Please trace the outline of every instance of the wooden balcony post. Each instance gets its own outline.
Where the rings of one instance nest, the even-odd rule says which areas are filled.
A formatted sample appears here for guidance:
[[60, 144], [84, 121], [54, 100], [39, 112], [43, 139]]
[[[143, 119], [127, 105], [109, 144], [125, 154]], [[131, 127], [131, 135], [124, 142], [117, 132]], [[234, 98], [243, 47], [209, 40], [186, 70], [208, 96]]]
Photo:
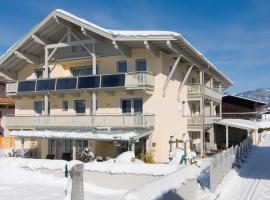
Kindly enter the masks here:
[[[92, 74], [95, 75], [96, 75], [96, 61], [95, 48], [95, 44], [93, 44], [92, 54], [91, 55], [93, 59], [92, 60]], [[95, 114], [96, 112], [96, 93], [94, 90], [92, 93], [92, 114]]]
[[226, 126], [226, 150], [229, 146], [229, 128], [230, 127]]
[[[48, 50], [49, 49], [45, 48], [45, 59], [44, 64], [45, 62], [44, 66], [45, 70], [44, 71], [43, 78], [47, 79], [48, 77], [49, 79], [49, 70], [48, 55]], [[44, 114], [45, 116], [49, 115], [49, 96], [50, 95], [46, 94], [44, 96]]]

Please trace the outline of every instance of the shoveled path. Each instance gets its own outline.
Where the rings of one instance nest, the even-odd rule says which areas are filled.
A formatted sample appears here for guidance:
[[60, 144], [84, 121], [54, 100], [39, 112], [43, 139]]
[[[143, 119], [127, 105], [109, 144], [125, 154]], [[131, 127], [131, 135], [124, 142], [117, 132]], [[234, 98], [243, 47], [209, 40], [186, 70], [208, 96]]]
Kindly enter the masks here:
[[259, 146], [253, 148], [251, 152], [245, 162], [239, 170], [233, 170], [227, 175], [218, 189], [219, 197], [216, 199], [221, 200], [249, 200], [253, 199], [260, 200], [270, 200], [270, 133], [263, 135], [263, 140]]

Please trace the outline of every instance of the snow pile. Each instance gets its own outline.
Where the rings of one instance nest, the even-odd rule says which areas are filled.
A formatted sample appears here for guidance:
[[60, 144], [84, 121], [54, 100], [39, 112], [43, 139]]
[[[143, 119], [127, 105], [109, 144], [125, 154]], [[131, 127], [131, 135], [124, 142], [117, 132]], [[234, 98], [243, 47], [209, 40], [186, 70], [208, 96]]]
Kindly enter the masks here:
[[268, 119], [263, 120], [256, 123], [258, 123], [258, 127], [262, 129], [270, 128], [270, 120]]
[[62, 160], [55, 160], [39, 159], [21, 158], [5, 157], [7, 158], [0, 158], [0, 164], [3, 165], [7, 165], [20, 168], [28, 168], [32, 170], [42, 169], [55, 170], [62, 170], [62, 172], [65, 168], [65, 165], [69, 162]]
[[178, 148], [180, 149], [177, 149], [174, 151], [170, 153], [170, 157], [172, 158], [170, 162], [170, 164], [179, 165], [181, 161], [183, 156], [184, 156], [184, 150], [182, 148]]
[[125, 152], [121, 154], [118, 156], [117, 157], [115, 160], [118, 162], [123, 163], [129, 163], [135, 160], [135, 153], [131, 151], [126, 151], [128, 152]]
[[9, 153], [12, 153], [12, 149], [0, 149], [0, 157], [4, 157], [9, 156]]
[[263, 133], [262, 131], [261, 139], [262, 137], [262, 142], [265, 141], [270, 141], [270, 132], [268, 131], [264, 131]]
[[179, 169], [180, 167], [176, 165], [160, 164], [151, 164], [131, 163], [119, 163], [99, 162], [91, 162], [93, 163], [88, 163], [84, 165], [84, 170], [88, 171], [115, 174], [131, 174], [140, 175], [159, 176], [163, 176], [171, 173]]
[[181, 187], [187, 180], [196, 179], [199, 173], [199, 171], [197, 167], [193, 166], [189, 166], [187, 167], [183, 167], [172, 173], [153, 182], [148, 183], [132, 190], [126, 194], [124, 199], [127, 200], [136, 200], [140, 199], [147, 200], [152, 200], [157, 199], [161, 197], [170, 191], [175, 190]]
[[[180, 168], [178, 166], [162, 164], [155, 164], [133, 163], [134, 162], [125, 163], [115, 162], [117, 163], [103, 162], [93, 162], [89, 163], [84, 163], [84, 170], [88, 171], [97, 172], [109, 173], [114, 174], [129, 174], [144, 175], [159, 176], [163, 176], [173, 172]], [[41, 169], [56, 170], [60, 170], [64, 171], [67, 163], [69, 169], [75, 164], [82, 163], [76, 160], [68, 162], [63, 160], [52, 160], [40, 159], [18, 158], [6, 157], [4, 158], [0, 158], [0, 165], [11, 166], [19, 168], [27, 168], [33, 170]]]

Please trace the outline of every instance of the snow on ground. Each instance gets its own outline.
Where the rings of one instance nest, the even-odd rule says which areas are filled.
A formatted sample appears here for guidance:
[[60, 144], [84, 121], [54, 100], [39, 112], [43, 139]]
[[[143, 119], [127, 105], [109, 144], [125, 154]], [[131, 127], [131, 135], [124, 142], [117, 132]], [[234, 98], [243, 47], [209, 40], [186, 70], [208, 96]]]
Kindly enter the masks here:
[[240, 169], [234, 169], [229, 172], [225, 177], [221, 184], [217, 189], [216, 194], [218, 200], [228, 200], [226, 199], [235, 200], [247, 200], [251, 199], [262, 200], [268, 200], [270, 197], [270, 151], [270, 132], [264, 132], [262, 135], [262, 141], [260, 145], [253, 148], [251, 152], [245, 162]]
[[[135, 199], [138, 197], [141, 199], [154, 199], [159, 196], [166, 193], [170, 190], [178, 188], [188, 179], [197, 177], [198, 173], [198, 169], [192, 166], [186, 167], [181, 167], [178, 165], [158, 164], [133, 163], [129, 162], [125, 163], [95, 162], [84, 164], [86, 174], [84, 179], [85, 199], [105, 200], [110, 199], [118, 200], [125, 198]], [[74, 161], [68, 162], [60, 160], [51, 160], [16, 158], [2, 157], [0, 160], [0, 200], [10, 200], [14, 199], [27, 200], [32, 199], [39, 200], [48, 199], [52, 200], [65, 199], [65, 190], [67, 187], [68, 179], [64, 177], [64, 173], [65, 165], [71, 166], [81, 161]], [[113, 176], [114, 174], [142, 176], [146, 176], [157, 177], [149, 182], [144, 181], [141, 187], [136, 186], [136, 187], [115, 189], [97, 184], [86, 173], [98, 173], [102, 172], [108, 176]], [[121, 159], [125, 160], [126, 157], [130, 157], [130, 153], [126, 153]], [[105, 177], [103, 181], [107, 181]]]

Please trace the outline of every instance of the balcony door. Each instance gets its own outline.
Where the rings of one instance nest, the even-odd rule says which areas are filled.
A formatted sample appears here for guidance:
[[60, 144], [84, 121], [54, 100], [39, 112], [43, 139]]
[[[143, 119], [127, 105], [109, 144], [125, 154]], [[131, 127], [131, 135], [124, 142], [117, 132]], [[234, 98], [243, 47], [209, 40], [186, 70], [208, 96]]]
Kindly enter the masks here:
[[143, 99], [141, 98], [131, 98], [129, 99], [122, 99], [121, 102], [122, 113], [125, 114], [142, 114], [143, 112]]
[[[45, 106], [44, 101], [34, 101], [33, 104], [33, 108], [34, 112], [38, 115], [42, 115], [42, 114], [44, 111]], [[50, 114], [50, 102], [48, 102], [48, 114]]]

